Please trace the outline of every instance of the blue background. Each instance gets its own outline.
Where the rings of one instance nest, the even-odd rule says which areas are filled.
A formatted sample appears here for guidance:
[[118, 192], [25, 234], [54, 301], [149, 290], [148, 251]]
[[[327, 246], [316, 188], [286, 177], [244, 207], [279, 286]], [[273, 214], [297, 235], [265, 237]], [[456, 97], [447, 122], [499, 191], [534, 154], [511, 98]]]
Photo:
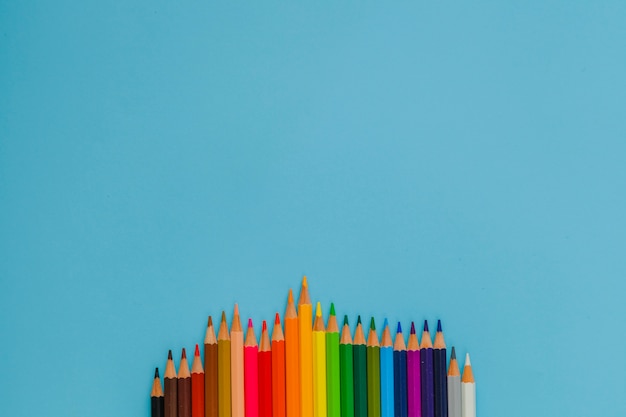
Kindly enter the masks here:
[[338, 313], [407, 321], [442, 318], [448, 344], [473, 354], [480, 416], [626, 416], [626, 338], [624, 334], [626, 275], [626, 118], [626, 3], [622, 1], [503, 1], [318, 2], [304, 5], [285, 2], [136, 1], [24, 2], [4, 0], [0, 2], [0, 335], [0, 416], [147, 416], [153, 366], [164, 367], [167, 349], [191, 348], [203, 339], [207, 317], [240, 302], [242, 315], [258, 321], [284, 309], [288, 287], [298, 288], [302, 274], [308, 275], [313, 301], [336, 302]]

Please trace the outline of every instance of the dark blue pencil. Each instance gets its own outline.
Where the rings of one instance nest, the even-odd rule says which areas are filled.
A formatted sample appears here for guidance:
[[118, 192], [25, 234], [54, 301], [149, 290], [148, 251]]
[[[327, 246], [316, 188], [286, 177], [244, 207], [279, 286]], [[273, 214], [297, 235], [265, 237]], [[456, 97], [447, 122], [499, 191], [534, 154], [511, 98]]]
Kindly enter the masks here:
[[433, 347], [431, 337], [429, 333], [427, 320], [426, 322], [425, 320], [420, 349], [421, 369], [421, 395], [422, 417], [435, 417], [434, 398], [434, 380], [433, 357]]
[[407, 417], [407, 356], [405, 340], [404, 339], [400, 322], [398, 322], [397, 331], [394, 343], [393, 361], [394, 369], [394, 411], [395, 417]]
[[440, 320], [438, 320], [436, 335], [434, 341], [433, 358], [434, 380], [434, 410], [435, 417], [448, 417], [448, 403], [447, 380], [447, 371], [446, 360], [447, 358], [446, 347]]

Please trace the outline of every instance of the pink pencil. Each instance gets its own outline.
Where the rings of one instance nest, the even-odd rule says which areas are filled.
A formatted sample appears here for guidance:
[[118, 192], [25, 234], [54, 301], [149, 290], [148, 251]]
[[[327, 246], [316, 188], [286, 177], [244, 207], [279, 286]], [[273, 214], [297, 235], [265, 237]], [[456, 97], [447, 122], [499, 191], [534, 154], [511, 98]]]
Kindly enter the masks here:
[[410, 335], [408, 340], [407, 353], [407, 381], [408, 417], [422, 417], [421, 398], [421, 369], [419, 345], [414, 324], [412, 321], [411, 326]]
[[245, 414], [246, 417], [258, 417], [258, 408], [259, 404], [258, 393], [258, 347], [251, 318], [249, 319], [246, 337], [244, 345], [244, 392]]

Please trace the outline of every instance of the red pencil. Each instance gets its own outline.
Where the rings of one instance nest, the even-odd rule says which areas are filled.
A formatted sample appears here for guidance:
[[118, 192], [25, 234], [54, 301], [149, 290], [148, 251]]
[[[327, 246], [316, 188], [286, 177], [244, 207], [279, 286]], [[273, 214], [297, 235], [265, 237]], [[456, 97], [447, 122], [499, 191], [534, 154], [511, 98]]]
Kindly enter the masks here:
[[196, 344], [194, 358], [192, 365], [191, 376], [191, 417], [205, 417], [205, 412], [204, 405], [205, 400], [204, 395], [204, 372], [201, 359], [200, 358], [200, 353], [198, 344]]
[[251, 318], [249, 319], [246, 337], [244, 344], [244, 387], [245, 417], [258, 417], [259, 404], [258, 393], [258, 347]]
[[262, 331], [258, 354], [258, 384], [259, 406], [259, 417], [272, 417], [272, 356], [271, 347], [265, 319], [262, 323]]
[[273, 417], [286, 417], [285, 364], [285, 342], [280, 320], [279, 313], [276, 313], [275, 321], [272, 336], [271, 348], [272, 356], [272, 405]]

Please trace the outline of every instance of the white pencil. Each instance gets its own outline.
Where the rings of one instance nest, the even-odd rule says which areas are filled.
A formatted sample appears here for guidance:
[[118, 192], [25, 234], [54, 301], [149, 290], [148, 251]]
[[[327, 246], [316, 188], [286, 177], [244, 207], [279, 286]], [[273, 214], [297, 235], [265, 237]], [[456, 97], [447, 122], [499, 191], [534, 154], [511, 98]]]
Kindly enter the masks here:
[[476, 417], [476, 394], [475, 381], [473, 375], [469, 353], [467, 353], [461, 383], [462, 413], [462, 417]]

